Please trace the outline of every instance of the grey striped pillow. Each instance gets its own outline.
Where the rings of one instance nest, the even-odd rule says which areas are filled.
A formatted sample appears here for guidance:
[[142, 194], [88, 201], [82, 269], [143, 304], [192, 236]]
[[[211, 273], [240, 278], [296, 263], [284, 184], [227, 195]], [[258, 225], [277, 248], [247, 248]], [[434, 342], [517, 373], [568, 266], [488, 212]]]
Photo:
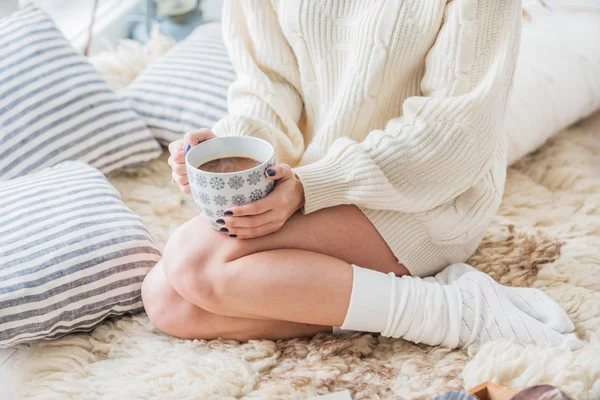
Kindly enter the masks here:
[[52, 339], [73, 332], [90, 330], [107, 317], [142, 311], [141, 286], [143, 278], [160, 257], [160, 253], [139, 217], [123, 204], [118, 193], [99, 171], [81, 162], [67, 161], [56, 166], [27, 176], [0, 183], [0, 293], [0, 348], [39, 339]]
[[127, 107], [125, 103], [114, 94], [86, 59], [75, 51], [57, 29], [51, 19], [41, 10], [33, 6], [29, 6], [4, 19], [0, 19], [0, 181], [23, 175], [58, 163], [65, 160], [84, 160], [107, 174], [121, 167], [131, 167], [148, 161], [158, 156], [162, 150], [140, 118]]
[[227, 115], [227, 94], [228, 88], [235, 78], [235, 74], [222, 39], [221, 23], [210, 23], [199, 27], [187, 38], [144, 70], [130, 86], [121, 92], [121, 96], [128, 101], [133, 110], [142, 118], [158, 140], [165, 145], [174, 140], [180, 139], [185, 132], [205, 127], [211, 127], [219, 120]]

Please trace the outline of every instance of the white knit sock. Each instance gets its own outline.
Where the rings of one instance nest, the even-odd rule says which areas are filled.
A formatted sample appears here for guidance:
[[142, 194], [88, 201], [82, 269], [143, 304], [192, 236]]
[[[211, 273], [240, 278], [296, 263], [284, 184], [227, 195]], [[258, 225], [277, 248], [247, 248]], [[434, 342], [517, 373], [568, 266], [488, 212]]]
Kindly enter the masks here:
[[573, 325], [564, 311], [544, 293], [536, 289], [504, 287], [487, 275], [465, 264], [457, 264], [449, 267], [434, 277], [423, 279], [406, 276], [399, 278], [359, 267], [353, 266], [354, 276], [352, 293], [349, 308], [342, 329], [375, 332], [380, 332], [383, 336], [400, 337], [415, 342], [454, 348], [501, 338], [515, 340], [523, 344], [527, 343], [561, 345], [567, 338], [561, 334], [573, 330]]
[[[524, 313], [556, 331], [563, 333], [571, 332], [574, 330], [574, 326], [560, 306], [539, 289], [530, 288], [502, 286], [493, 280], [493, 284], [502, 288], [502, 290], [510, 300], [514, 306]], [[479, 272], [469, 265], [463, 263], [453, 265], [445, 269], [434, 277], [423, 279], [430, 282], [433, 279], [438, 282], [444, 284], [450, 284], [454, 282], [464, 275], [470, 272]], [[491, 278], [487, 274], [483, 274], [487, 277]]]

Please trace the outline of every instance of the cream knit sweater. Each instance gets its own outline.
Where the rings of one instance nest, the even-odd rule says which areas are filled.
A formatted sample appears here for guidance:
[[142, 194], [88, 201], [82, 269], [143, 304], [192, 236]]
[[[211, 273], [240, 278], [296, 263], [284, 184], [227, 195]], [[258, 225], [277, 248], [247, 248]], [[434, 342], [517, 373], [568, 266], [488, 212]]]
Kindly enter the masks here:
[[519, 0], [251, 0], [226, 0], [224, 12], [224, 35], [238, 78], [229, 91], [229, 115], [213, 128], [217, 136], [250, 135], [266, 139], [276, 147], [278, 162], [293, 165], [305, 188], [305, 214], [342, 204], [356, 204], [367, 215], [402, 263], [415, 275], [431, 274], [451, 263], [464, 261], [476, 247], [502, 196], [506, 166], [505, 141], [503, 118], [507, 96], [518, 50], [521, 11]]

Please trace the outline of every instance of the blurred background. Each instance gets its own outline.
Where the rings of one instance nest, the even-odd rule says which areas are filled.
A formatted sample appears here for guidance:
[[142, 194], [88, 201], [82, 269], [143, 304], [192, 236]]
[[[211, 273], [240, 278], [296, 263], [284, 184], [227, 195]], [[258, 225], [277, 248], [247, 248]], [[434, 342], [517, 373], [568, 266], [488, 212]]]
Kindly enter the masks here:
[[[47, 11], [56, 22], [63, 33], [79, 51], [83, 51], [87, 43], [92, 15], [92, 10], [96, 8], [93, 29], [93, 39], [89, 55], [113, 48], [121, 38], [132, 38], [143, 43], [148, 39], [149, 22], [160, 25], [160, 29], [165, 35], [170, 36], [179, 41], [186, 37], [195, 27], [203, 23], [220, 19], [223, 0], [0, 0], [0, 18], [13, 12], [20, 6], [33, 2]], [[600, 11], [600, 0], [522, 0], [524, 10], [530, 4], [541, 4], [550, 9]]]
[[93, 28], [93, 35], [94, 39], [91, 44], [90, 55], [113, 48], [121, 38], [132, 38], [143, 43], [148, 39], [149, 22], [153, 24], [158, 24], [163, 33], [174, 38], [179, 41], [186, 37], [194, 28], [203, 23], [211, 21], [220, 20], [223, 0], [0, 0], [0, 18], [9, 15], [20, 7], [29, 3], [34, 3], [47, 11], [54, 20], [62, 32], [75, 48], [81, 51], [85, 48], [89, 34], [89, 28], [92, 21], [92, 12], [95, 8]]

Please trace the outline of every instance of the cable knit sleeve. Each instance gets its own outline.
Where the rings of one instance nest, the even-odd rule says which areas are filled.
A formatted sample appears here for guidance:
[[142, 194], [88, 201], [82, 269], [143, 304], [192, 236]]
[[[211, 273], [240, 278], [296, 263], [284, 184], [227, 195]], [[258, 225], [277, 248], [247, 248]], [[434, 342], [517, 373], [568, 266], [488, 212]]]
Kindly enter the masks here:
[[229, 115], [217, 123], [212, 129], [217, 136], [255, 136], [266, 140], [274, 146], [278, 155], [278, 162], [296, 164], [304, 150], [304, 141], [298, 125], [303, 109], [303, 102], [299, 92], [300, 82], [297, 61], [280, 27], [277, 14], [269, 0], [227, 0], [224, 5], [223, 24], [223, 33], [234, 68], [237, 74], [237, 79], [229, 88]]
[[[452, 201], [490, 174], [491, 165], [504, 157], [503, 115], [519, 45], [520, 27], [520, 9], [518, 0], [454, 0], [447, 4], [443, 23], [436, 39], [426, 58], [426, 69], [421, 82], [422, 95], [407, 98], [403, 104], [402, 115], [389, 121], [385, 129], [370, 132], [364, 141], [359, 143], [347, 138], [337, 139], [324, 158], [314, 163], [295, 169], [305, 188], [305, 213], [342, 204], [353, 204], [373, 210], [393, 210], [408, 213], [424, 213], [433, 217], [439, 207], [458, 207]], [[477, 208], [477, 201], [471, 201], [469, 207], [473, 209]]]

